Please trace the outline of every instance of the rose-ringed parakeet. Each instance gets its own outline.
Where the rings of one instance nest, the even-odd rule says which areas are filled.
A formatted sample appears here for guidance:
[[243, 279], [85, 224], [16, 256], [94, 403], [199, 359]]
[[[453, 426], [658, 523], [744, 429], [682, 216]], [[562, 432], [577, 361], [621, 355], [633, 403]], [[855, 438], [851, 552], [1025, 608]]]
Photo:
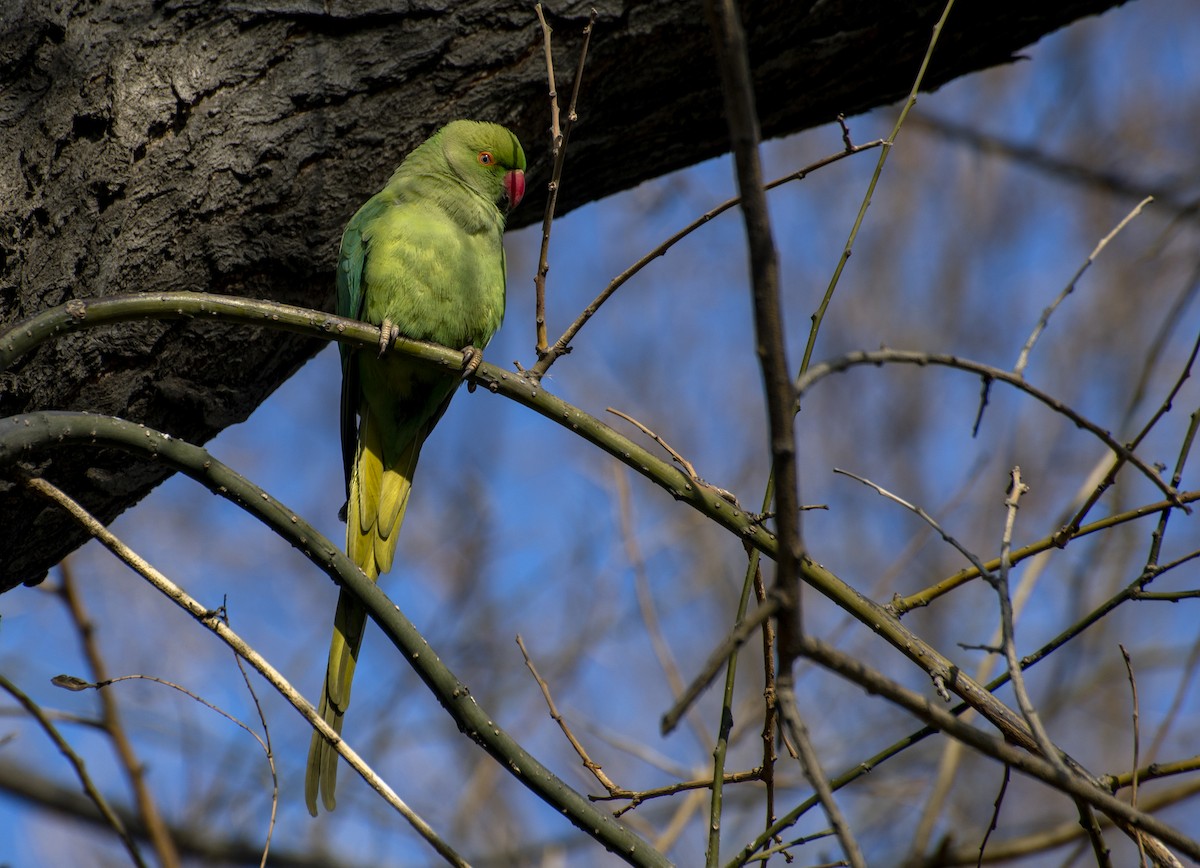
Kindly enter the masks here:
[[[460, 120], [449, 123], [408, 155], [385, 186], [356, 212], [343, 233], [336, 277], [338, 314], [382, 326], [380, 353], [342, 348], [341, 438], [347, 490], [347, 554], [373, 581], [390, 569], [420, 449], [463, 379], [460, 373], [435, 370], [385, 349], [397, 334], [464, 350], [464, 363], [473, 371], [480, 353], [501, 324], [505, 305], [505, 263], [502, 241], [506, 211], [523, 197], [525, 156], [515, 134], [496, 124]], [[338, 600], [333, 635], [319, 713], [340, 734], [366, 620], [365, 609], [343, 589]], [[336, 751], [314, 730], [308, 761], [304, 794], [309, 812], [316, 817], [318, 792], [327, 811], [335, 808]]]

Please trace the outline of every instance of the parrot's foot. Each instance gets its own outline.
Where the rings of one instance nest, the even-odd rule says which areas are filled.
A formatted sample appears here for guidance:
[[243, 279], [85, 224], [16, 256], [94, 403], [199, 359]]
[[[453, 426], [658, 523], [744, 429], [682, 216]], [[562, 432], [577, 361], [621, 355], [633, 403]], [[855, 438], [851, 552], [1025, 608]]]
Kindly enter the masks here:
[[380, 327], [379, 350], [379, 357], [383, 357], [387, 351], [393, 347], [400, 334], [400, 327], [389, 319], [385, 318]]
[[472, 379], [483, 360], [483, 351], [469, 344], [461, 350], [463, 358], [462, 378], [468, 382], [468, 391], [473, 392], [477, 384]]

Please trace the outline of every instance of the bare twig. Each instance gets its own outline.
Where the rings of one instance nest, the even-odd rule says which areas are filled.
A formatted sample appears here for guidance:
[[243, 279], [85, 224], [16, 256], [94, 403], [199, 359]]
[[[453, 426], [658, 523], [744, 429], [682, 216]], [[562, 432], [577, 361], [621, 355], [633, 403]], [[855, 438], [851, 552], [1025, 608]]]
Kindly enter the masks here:
[[1006, 517], [1001, 546], [1000, 568], [994, 576], [988, 575], [983, 576], [995, 588], [999, 600], [1002, 635], [1002, 647], [1018, 705], [1044, 757], [1065, 775], [1070, 773], [1045, 729], [1026, 689], [1019, 659], [1016, 653], [1011, 599], [1008, 580], [1012, 538], [1020, 498], [1029, 488], [1022, 480], [1019, 466], [1014, 466], [1010, 474], [1010, 484], [1005, 498]]
[[544, 218], [538, 268], [535, 275], [536, 305], [536, 350], [540, 359], [548, 350], [545, 307], [545, 284], [549, 266], [548, 261], [550, 237], [562, 175], [568, 139], [577, 117], [577, 104], [591, 33], [597, 17], [597, 11], [592, 9], [585, 29], [565, 124], [560, 124], [560, 112], [552, 60], [551, 41], [552, 30], [545, 18], [541, 4], [537, 3], [534, 8], [543, 32], [544, 51], [548, 77], [551, 118], [551, 154], [553, 158], [552, 174], [548, 186], [548, 196]]
[[[165, 868], [177, 868], [180, 864], [179, 855], [145, 778], [143, 766], [124, 727], [115, 694], [102, 690], [99, 695], [102, 725], [110, 739], [133, 793], [137, 808], [145, 825], [150, 843], [160, 863]], [[60, 564], [61, 582], [59, 592], [76, 626], [93, 681], [106, 681], [109, 677], [106, 663], [96, 638], [95, 626], [86, 612], [83, 601], [77, 590], [69, 558]]]
[[948, 543], [963, 555], [979, 573], [987, 577], [991, 575], [980, 558], [951, 535], [927, 512], [922, 508], [902, 498], [870, 480], [847, 470], [835, 467], [833, 472], [853, 479], [871, 488], [886, 499], [890, 500], [911, 511], [924, 521]]
[[[1054, 849], [1078, 840], [1084, 831], [1075, 819], [1034, 833], [1003, 841], [992, 843], [982, 861], [987, 864], [1007, 863]], [[1143, 800], [1142, 810], [1153, 812], [1181, 802], [1196, 795], [1200, 790], [1200, 780], [1192, 780], [1171, 789], [1154, 793]], [[978, 849], [961, 846], [948, 848], [938, 853], [939, 864], [949, 866], [978, 864]], [[1102, 814], [1098, 819], [1102, 829], [1111, 828], [1114, 823]]]
[[279, 781], [270, 736], [270, 727], [257, 694], [253, 687], [241, 657], [235, 653], [233, 657], [253, 702], [263, 731], [262, 739], [253, 733], [263, 747], [272, 778], [272, 794], [270, 815], [259, 868], [266, 868], [279, 807]]
[[37, 722], [72, 766], [85, 792], [110, 827], [114, 830], [121, 840], [134, 864], [140, 868], [145, 868], [146, 864], [136, 844], [128, 832], [125, 825], [112, 809], [92, 780], [83, 761], [40, 708], [32, 699], [2, 674], [0, 674], [0, 688], [9, 693]]
[[27, 479], [28, 486], [65, 509], [101, 543], [156, 588], [217, 636], [248, 662], [276, 688], [334, 748], [368, 784], [374, 789], [450, 864], [464, 866], [468, 864], [363, 761], [278, 671], [221, 620], [217, 612], [207, 609], [138, 555], [72, 499], [43, 478]]
[[704, 484], [697, 474], [693, 465], [678, 452], [662, 437], [645, 425], [629, 415], [612, 407], [606, 407], [606, 411], [615, 415], [629, 422], [655, 441], [660, 446], [675, 460], [692, 481], [697, 484]]
[[59, 675], [51, 680], [55, 686], [71, 691], [96, 690], [102, 695], [107, 687], [127, 681], [146, 681], [172, 689], [184, 695], [214, 712], [243, 730], [256, 740], [265, 752], [268, 750], [266, 741], [245, 723], [210, 701], [177, 683], [152, 675], [136, 673], [93, 682], [68, 675]]
[[1167, 395], [1139, 432], [1127, 445], [1125, 454], [1114, 455], [1110, 469], [1096, 489], [1067, 525], [1059, 532], [1059, 536], [1065, 538], [1075, 531], [1104, 493], [1114, 482], [1117, 474], [1132, 452], [1150, 432], [1157, 423], [1172, 408], [1174, 400], [1190, 377], [1200, 351], [1200, 335], [1197, 335], [1188, 358]]
[[1003, 802], [1011, 777], [1011, 766], [1005, 765], [1003, 771], [1001, 784], [993, 803], [993, 810], [986, 830], [979, 846], [979, 858], [976, 866], [982, 866], [988, 842], [992, 834], [998, 827], [999, 816]]
[[854, 868], [864, 868], [867, 864], [851, 829], [833, 796], [831, 785], [820, 765], [819, 757], [813, 745], [803, 718], [800, 714], [794, 690], [794, 676], [792, 670], [780, 672], [778, 683], [779, 713], [799, 754], [800, 764], [806, 778], [815, 791], [846, 858], [846, 863]]
[[[1135, 677], [1130, 654], [1123, 644], [1118, 644], [1125, 665], [1130, 686], [1132, 705], [1132, 737], [1133, 745], [1130, 803], [1133, 807], [1137, 807], [1138, 801], [1138, 786], [1139, 782], [1138, 771], [1140, 763], [1140, 739], [1139, 706], [1136, 677]], [[1146, 855], [1145, 846], [1142, 835], [1138, 833], [1137, 840], [1141, 868], [1146, 868]]]
[[744, 620], [737, 624], [709, 656], [699, 672], [688, 685], [674, 705], [662, 716], [659, 730], [666, 735], [673, 731], [682, 716], [716, 676], [732, 652], [743, 644], [760, 625], [775, 614], [780, 604], [774, 594], [769, 594], [765, 603], [756, 609]]
[[943, 366], [1004, 382], [1024, 392], [1053, 411], [1067, 418], [1078, 427], [1086, 430], [1103, 443], [1116, 456], [1134, 466], [1178, 508], [1190, 513], [1190, 509], [1180, 501], [1178, 492], [1161, 478], [1157, 472], [1143, 461], [1126, 446], [1118, 441], [1104, 428], [1048, 394], [1003, 369], [952, 355], [888, 349], [867, 352], [855, 351], [813, 366], [796, 382], [798, 399], [818, 382], [832, 375], [862, 365], [906, 364], [920, 366]]
[[[714, 207], [655, 247], [614, 278], [581, 313], [549, 350], [528, 373], [535, 379], [542, 377], [557, 358], [570, 352], [571, 342], [586, 323], [617, 290], [656, 259], [663, 256], [676, 244], [721, 214], [741, 204], [741, 196], [735, 196]], [[769, 191], [790, 182], [805, 179], [813, 172], [860, 152], [881, 147], [885, 140], [879, 139], [860, 145], [851, 145], [842, 151], [829, 155], [764, 185], [764, 190]]]
[[539, 674], [530, 656], [521, 636], [517, 635], [516, 642], [520, 649], [527, 667], [535, 679], [542, 693], [551, 717], [559, 727], [581, 760], [583, 765], [594, 775], [599, 782], [610, 794], [620, 789], [603, 771], [602, 767], [591, 759], [586, 750], [572, 732], [553, 700], [548, 683]]
[[[557, 181], [553, 174], [548, 186], [549, 194], [543, 221], [542, 238], [538, 265], [535, 275], [535, 311], [536, 347], [540, 350], [546, 340], [545, 309], [545, 282], [549, 267], [548, 262], [549, 239], [557, 191]], [[552, 29], [545, 18], [540, 1], [534, 8], [542, 29], [545, 60], [549, 87], [548, 94], [551, 119], [550, 129], [551, 155], [556, 166], [562, 142], [558, 97], [553, 64], [552, 47]]]
[[[865, 218], [886, 161], [909, 113], [915, 104], [933, 53], [946, 21], [954, 4], [954, 0], [947, 0], [941, 16], [935, 25], [927, 48], [907, 99], [899, 114], [890, 134], [884, 142], [874, 171], [857, 213], [856, 218], [822, 300], [812, 316], [812, 321], [800, 368], [801, 376], [808, 370], [819, 330], [842, 273], [852, 253], [853, 246]], [[845, 137], [848, 141], [848, 132], [843, 121], [839, 120]]]
[[1074, 290], [1079, 280], [1107, 245], [1127, 225], [1155, 198], [1149, 195], [1130, 211], [1096, 246], [1053, 302], [1045, 309], [1023, 347], [1013, 370], [1017, 376], [1024, 376], [1024, 372], [1034, 345], [1048, 324], [1049, 319], [1061, 304]]
[[[895, 599], [886, 607], [896, 615], [902, 615], [910, 610], [928, 605], [936, 599], [967, 582], [979, 577], [981, 571], [973, 565], [923, 590], [905, 597]], [[1073, 535], [1072, 540], [1083, 537], [1135, 520], [1162, 513], [1175, 507], [1175, 501], [1163, 500], [1133, 508], [1080, 527]], [[1016, 564], [1056, 548], [1056, 539], [1053, 535], [1017, 549], [1011, 555], [1011, 564]], [[1178, 493], [1175, 498], [1186, 505], [1200, 500], [1200, 491]], [[998, 570], [1000, 559], [996, 557], [984, 563], [985, 570]]]
[[[657, 798], [674, 795], [685, 791], [711, 788], [714, 782], [710, 776], [681, 781], [660, 787], [637, 791], [614, 786], [612, 790], [604, 795], [588, 795], [592, 801], [631, 800], [629, 804], [615, 812], [616, 817], [637, 807], [644, 802]], [[733, 784], [761, 780], [761, 769], [751, 769], [749, 770], [725, 774], [722, 779], [723, 784]]]
[[176, 683], [158, 677], [142, 674], [133, 674], [91, 682], [68, 675], [58, 675], [51, 681], [57, 686], [74, 691], [97, 689], [102, 697], [108, 693], [104, 688], [124, 681], [145, 680], [176, 690], [208, 708], [245, 731], [258, 742], [267, 760], [272, 780], [272, 791], [271, 808], [266, 837], [261, 849], [260, 868], [265, 868], [270, 851], [270, 846], [278, 810], [278, 776], [269, 736], [269, 727], [257, 696], [250, 682], [241, 657], [234, 653], [234, 661], [242, 675], [256, 708], [265, 735], [261, 736], [245, 723], [197, 694]]

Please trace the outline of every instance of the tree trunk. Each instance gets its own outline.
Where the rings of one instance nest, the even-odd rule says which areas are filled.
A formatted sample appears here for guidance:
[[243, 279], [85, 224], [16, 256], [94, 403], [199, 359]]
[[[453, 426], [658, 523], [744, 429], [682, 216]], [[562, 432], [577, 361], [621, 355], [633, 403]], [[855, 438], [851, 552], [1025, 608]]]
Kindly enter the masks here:
[[[334, 259], [342, 225], [409, 149], [447, 120], [462, 117], [500, 121], [518, 132], [530, 157], [530, 192], [513, 225], [540, 220], [548, 175], [547, 100], [541, 35], [531, 4], [522, 0], [351, 0], [212, 3], [202, 0], [59, 2], [9, 2], [0, 21], [0, 328], [73, 298], [180, 289], [244, 295], [331, 309]], [[598, 11], [559, 213], [726, 151], [726, 130], [707, 29], [699, 0], [609, 0], [551, 3], [558, 89], [565, 105], [588, 10]], [[93, 330], [58, 339], [0, 374], [0, 417], [36, 409], [80, 409], [122, 416], [200, 444], [242, 419], [320, 347], [318, 343], [283, 333], [197, 322], [148, 322]], [[894, 101], [908, 93], [943, 2], [852, 3], [757, 0], [743, 4], [765, 136], [779, 136]], [[931, 89], [968, 72], [1014, 59], [1014, 52], [1073, 20], [1119, 5], [1119, 0], [974, 0], [953, 10], [926, 80]], [[69, 518], [25, 491], [6, 468], [0, 482], [0, 590], [34, 580], [85, 539]], [[168, 475], [166, 469], [124, 454], [94, 450], [47, 450], [33, 466], [108, 522]]]

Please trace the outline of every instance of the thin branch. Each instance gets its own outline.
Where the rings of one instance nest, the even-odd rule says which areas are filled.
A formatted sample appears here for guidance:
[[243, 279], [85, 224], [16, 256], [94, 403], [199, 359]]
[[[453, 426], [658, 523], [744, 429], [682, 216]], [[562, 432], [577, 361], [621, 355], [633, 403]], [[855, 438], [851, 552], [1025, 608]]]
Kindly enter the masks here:
[[322, 735], [359, 775], [395, 809], [450, 865], [469, 866], [422, 818], [408, 807], [391, 789], [343, 740], [273, 666], [221, 620], [218, 612], [206, 608], [138, 555], [72, 499], [46, 480], [32, 477], [26, 482], [29, 487], [66, 510], [94, 537], [122, 561], [224, 642], [254, 667]]
[[975, 361], [946, 354], [885, 349], [871, 352], [858, 351], [852, 352], [818, 364], [810, 368], [797, 382], [797, 401], [817, 383], [830, 376], [862, 365], [879, 366], [890, 364], [905, 364], [919, 366], [942, 366], [1001, 381], [1013, 386], [1090, 433], [1103, 443], [1114, 455], [1134, 466], [1177, 507], [1190, 514], [1191, 510], [1181, 502], [1177, 491], [1160, 477], [1158, 473], [1112, 436], [1109, 432], [1060, 401], [1007, 371]]
[[714, 679], [735, 649], [739, 648], [764, 622], [775, 614], [780, 605], [775, 595], [769, 595], [765, 603], [756, 609], [744, 620], [738, 623], [711, 653], [698, 673], [676, 701], [660, 719], [660, 730], [663, 735], [668, 735], [674, 730], [682, 716]]
[[243, 721], [201, 696], [177, 683], [155, 676], [137, 673], [92, 682], [69, 675], [57, 675], [50, 681], [54, 686], [75, 692], [87, 690], [97, 690], [102, 696], [108, 687], [127, 681], [146, 681], [166, 687], [181, 693], [197, 703], [202, 705], [234, 724], [255, 739], [266, 755], [268, 751], [267, 742]]
[[694, 466], [678, 452], [662, 437], [645, 425], [629, 415], [612, 407], [606, 407], [606, 412], [613, 414], [632, 424], [656, 442], [683, 470], [694, 483], [705, 485], [696, 472]]
[[1025, 718], [1043, 756], [1065, 776], [1070, 773], [1045, 729], [1027, 691], [1020, 664], [1016, 651], [1011, 598], [1009, 591], [1010, 556], [1013, 531], [1020, 498], [1029, 489], [1021, 479], [1020, 467], [1014, 466], [1010, 474], [1010, 484], [1005, 498], [1006, 516], [1001, 546], [1001, 558], [1000, 567], [995, 576], [987, 575], [983, 576], [995, 588], [999, 601], [1003, 651], [1019, 708]]
[[519, 633], [516, 638], [516, 642], [520, 649], [527, 667], [533, 676], [541, 691], [551, 716], [575, 751], [584, 765], [610, 794], [620, 789], [603, 771], [602, 767], [591, 759], [586, 750], [572, 732], [555, 704], [548, 684], [538, 672]]
[[[161, 865], [165, 868], [177, 868], [180, 864], [179, 855], [145, 778], [143, 766], [124, 727], [115, 694], [102, 690], [99, 694], [102, 726], [112, 743], [122, 769], [134, 794], [135, 802], [144, 822], [151, 845]], [[92, 680], [98, 682], [110, 679], [106, 663], [96, 638], [95, 626], [86, 612], [83, 601], [78, 592], [71, 567], [67, 559], [60, 564], [61, 581], [59, 593], [77, 629]]]
[[91, 778], [82, 759], [74, 750], [36, 703], [5, 676], [0, 673], [0, 687], [14, 697], [37, 722], [72, 766], [85, 792], [102, 816], [109, 827], [113, 829], [121, 840], [133, 863], [140, 868], [145, 868], [146, 864], [136, 844], [128, 832], [125, 825], [109, 805]]
[[1108, 472], [1103, 480], [1066, 526], [1059, 533], [1059, 537], [1067, 537], [1076, 530], [1102, 495], [1114, 482], [1117, 474], [1130, 454], [1150, 432], [1160, 419], [1172, 408], [1174, 400], [1190, 377], [1200, 351], [1200, 334], [1198, 334], [1188, 358], [1175, 382], [1165, 398], [1141, 430], [1128, 444], [1126, 455], [1116, 455]]
[[1003, 769], [1001, 784], [993, 803], [993, 809], [988, 826], [980, 843], [978, 865], [982, 865], [988, 842], [993, 832], [997, 830], [1000, 813], [1003, 802], [1011, 777], [1011, 767], [1006, 764]]
[[[1049, 851], [1078, 840], [1084, 831], [1076, 820], [1071, 820], [1046, 829], [1016, 838], [992, 843], [982, 861], [987, 864], [1006, 863]], [[1143, 799], [1142, 809], [1148, 812], [1154, 812], [1181, 802], [1200, 793], [1200, 780], [1192, 780], [1170, 790], [1155, 793]], [[978, 865], [979, 855], [977, 849], [962, 846], [938, 852], [939, 866]], [[1101, 829], [1112, 828], [1113, 822], [1102, 814], [1098, 819]]]
[[854, 868], [865, 868], [867, 863], [850, 827], [833, 796], [830, 783], [821, 767], [818, 755], [813, 745], [796, 700], [793, 670], [780, 672], [779, 681], [779, 710], [783, 721], [798, 751], [800, 763], [806, 778], [814, 790], [846, 857], [846, 863]]
[[[889, 136], [884, 142], [872, 176], [858, 211], [853, 225], [822, 300], [812, 315], [812, 322], [801, 363], [800, 374], [804, 374], [810, 365], [818, 333], [831, 300], [844, 269], [851, 256], [854, 243], [864, 221], [886, 161], [909, 114], [915, 104], [933, 53], [947, 19], [954, 4], [954, 0], [948, 0], [939, 19], [934, 26], [930, 40], [906, 101], [900, 112]], [[844, 137], [848, 140], [848, 133], [843, 120], [839, 117]]]
[[[631, 790], [614, 786], [612, 790], [604, 795], [588, 795], [592, 801], [630, 800], [630, 804], [623, 807], [614, 813], [618, 816], [637, 807], [644, 802], [657, 798], [674, 795], [685, 791], [711, 788], [714, 782], [711, 776], [680, 781], [659, 787], [643, 790]], [[734, 784], [761, 780], [761, 769], [755, 769], [725, 774], [722, 779], [723, 784]]]
[[551, 153], [553, 160], [552, 174], [548, 186], [548, 197], [544, 216], [538, 268], [535, 275], [536, 305], [536, 350], [540, 359], [547, 352], [548, 344], [545, 308], [545, 284], [549, 266], [548, 262], [550, 235], [560, 189], [568, 139], [577, 117], [577, 104], [590, 38], [598, 13], [592, 8], [583, 36], [566, 122], [560, 126], [560, 114], [552, 59], [551, 42], [552, 30], [543, 13], [542, 4], [538, 3], [534, 7], [543, 32], [544, 51], [548, 77], [551, 118]]
[[991, 575], [982, 561], [976, 554], [968, 549], [949, 533], [927, 512], [922, 508], [906, 500], [868, 479], [846, 470], [835, 467], [833, 473], [851, 478], [871, 488], [883, 497], [894, 502], [915, 514], [940, 535], [943, 540], [962, 554], [973, 566], [979, 573], [990, 579]]
[[[998, 569], [1001, 560], [997, 557], [984, 563], [984, 571], [972, 566], [907, 597], [897, 598], [890, 602], [887, 608], [899, 617], [912, 609], [927, 606], [935, 600], [965, 583], [979, 577], [982, 572]], [[1132, 521], [1162, 513], [1175, 507], [1175, 501], [1164, 500], [1144, 505], [1112, 515], [1083, 526], [1073, 534], [1072, 539], [1077, 539]], [[1015, 564], [1058, 547], [1055, 534], [1018, 549], [1011, 553], [1011, 563]], [[1200, 491], [1178, 492], [1177, 500], [1185, 504], [1190, 504], [1200, 500]]]
[[[1130, 687], [1132, 704], [1132, 763], [1130, 805], [1136, 808], [1138, 804], [1138, 789], [1139, 779], [1137, 771], [1140, 764], [1140, 739], [1139, 706], [1136, 677], [1135, 677], [1130, 654], [1122, 643], [1118, 645], [1125, 666]], [[1140, 833], [1137, 837], [1139, 853], [1139, 862], [1142, 868], [1147, 867], [1145, 845]]]
[[1149, 195], [1136, 206], [1099, 242], [1057, 297], [1043, 312], [1029, 337], [1024, 344], [1012, 373], [1022, 378], [1034, 345], [1048, 324], [1049, 319], [1061, 304], [1074, 290], [1078, 282], [1109, 242], [1129, 224], [1155, 198]]
[[[540, 379], [558, 358], [570, 352], [571, 343], [582, 328], [609, 298], [622, 286], [657, 258], [662, 257], [675, 245], [704, 225], [741, 203], [741, 196], [735, 196], [714, 207], [675, 233], [643, 256], [614, 278], [578, 316], [548, 351], [527, 373], [535, 379]], [[764, 185], [764, 190], [769, 191], [787, 183], [805, 179], [813, 172], [860, 152], [881, 147], [885, 140], [879, 139], [860, 145], [850, 144], [842, 151], [829, 155]]]
[[[548, 198], [543, 220], [542, 237], [538, 265], [535, 275], [535, 322], [536, 340], [535, 345], [539, 352], [546, 342], [545, 305], [545, 282], [549, 268], [548, 259], [550, 232], [553, 218], [559, 178], [553, 174], [548, 186]], [[534, 8], [542, 30], [545, 60], [549, 89], [548, 93], [551, 122], [550, 126], [551, 152], [554, 167], [558, 169], [558, 157], [563, 142], [560, 124], [560, 111], [552, 57], [552, 29], [544, 16], [542, 4], [538, 2]]]
[[[727, 755], [730, 737], [734, 722], [733, 713], [734, 692], [739, 655], [736, 646], [727, 657], [725, 681], [715, 746], [713, 750], [713, 782], [709, 810], [708, 838], [706, 846], [706, 862], [715, 868], [719, 861], [721, 820], [724, 803], [724, 781]], [[757, 552], [747, 546], [748, 561], [734, 623], [741, 623], [746, 617], [752, 589], [761, 583], [761, 571], [758, 567], [759, 560]], [[773, 658], [773, 647], [769, 643], [764, 646], [764, 656], [769, 663]], [[762, 771], [773, 778], [773, 770], [764, 764]], [[762, 623], [768, 628], [772, 621], [768, 618]], [[773, 795], [768, 786], [768, 800]], [[767, 685], [773, 690], [773, 686], [768, 680]]]
[[279, 782], [271, 740], [268, 721], [241, 657], [235, 653], [233, 657], [253, 702], [263, 731], [262, 739], [253, 733], [263, 747], [272, 779], [271, 809], [259, 867], [266, 868], [279, 807]]

